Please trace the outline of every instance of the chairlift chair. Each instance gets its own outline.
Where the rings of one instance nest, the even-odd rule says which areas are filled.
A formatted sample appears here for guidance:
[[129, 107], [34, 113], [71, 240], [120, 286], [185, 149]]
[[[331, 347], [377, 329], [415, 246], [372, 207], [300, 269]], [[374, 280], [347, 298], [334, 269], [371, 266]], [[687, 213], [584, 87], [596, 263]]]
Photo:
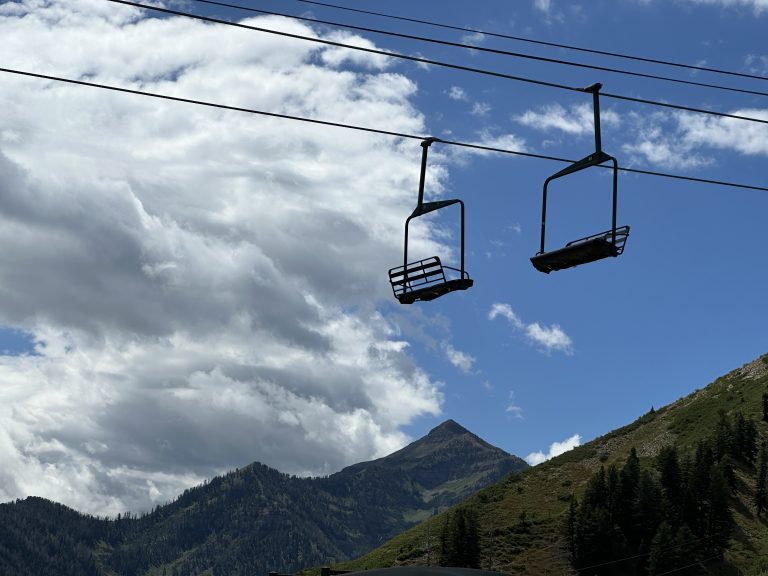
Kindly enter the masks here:
[[[464, 268], [464, 202], [459, 199], [444, 200], [429, 202], [423, 202], [428, 150], [433, 142], [440, 141], [436, 138], [428, 138], [421, 142], [422, 155], [418, 202], [417, 206], [407, 219], [405, 225], [405, 233], [403, 265], [389, 270], [389, 277], [395, 298], [402, 304], [411, 304], [417, 301], [430, 301], [450, 292], [469, 289], [474, 283]], [[423, 259], [408, 263], [408, 241], [409, 225], [412, 219], [458, 203], [460, 207], [460, 269], [452, 267], [443, 264], [438, 256]]]
[[[609, 257], [616, 257], [622, 254], [629, 232], [629, 226], [616, 227], [618, 175], [618, 165], [616, 159], [602, 151], [601, 141], [599, 105], [599, 91], [602, 85], [597, 83], [582, 90], [592, 93], [593, 97], [595, 136], [595, 152], [563, 169], [546, 179], [543, 190], [542, 217], [540, 251], [530, 259], [534, 267], [541, 272], [547, 273], [572, 267]], [[613, 166], [613, 187], [612, 226], [609, 230], [569, 242], [563, 247], [549, 252], [545, 251], [546, 214], [548, 185], [553, 180], [593, 166], [599, 165], [610, 160]]]

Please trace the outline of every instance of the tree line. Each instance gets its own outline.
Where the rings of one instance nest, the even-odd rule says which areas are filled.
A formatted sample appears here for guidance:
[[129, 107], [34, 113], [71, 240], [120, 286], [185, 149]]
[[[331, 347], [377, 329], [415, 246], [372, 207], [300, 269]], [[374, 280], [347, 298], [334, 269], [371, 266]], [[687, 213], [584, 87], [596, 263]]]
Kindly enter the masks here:
[[759, 515], [767, 509], [766, 480], [768, 473], [768, 449], [765, 443], [758, 450], [758, 433], [756, 423], [739, 412], [731, 417], [720, 411], [718, 423], [711, 435], [697, 443], [692, 453], [681, 455], [674, 446], [663, 447], [649, 466], [642, 466], [634, 447], [622, 466], [603, 467], [589, 479], [581, 501], [572, 496], [565, 526], [573, 567], [583, 574], [606, 576], [631, 573], [654, 576], [704, 561], [719, 559], [727, 547], [733, 524], [730, 507], [736, 484], [734, 466], [739, 463], [756, 470], [755, 507]]

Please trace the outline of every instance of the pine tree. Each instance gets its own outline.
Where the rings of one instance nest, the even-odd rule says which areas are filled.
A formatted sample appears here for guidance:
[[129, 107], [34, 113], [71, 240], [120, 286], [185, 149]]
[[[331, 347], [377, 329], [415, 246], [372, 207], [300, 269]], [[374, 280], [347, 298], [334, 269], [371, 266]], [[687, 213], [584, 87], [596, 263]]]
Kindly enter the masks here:
[[670, 525], [664, 520], [658, 527], [651, 543], [648, 560], [647, 570], [648, 576], [653, 576], [673, 570], [676, 566], [677, 559], [673, 541], [673, 534]]
[[480, 562], [480, 548], [478, 522], [476, 513], [466, 508], [462, 508], [448, 513], [440, 534], [440, 566], [446, 566], [472, 568], [479, 568]]
[[637, 500], [640, 477], [640, 464], [634, 446], [630, 452], [620, 472], [620, 494], [617, 505], [616, 522], [631, 546], [636, 546], [639, 540], [639, 533], [637, 529]]
[[679, 526], [681, 519], [681, 510], [683, 503], [683, 483], [682, 472], [678, 458], [677, 449], [673, 446], [668, 446], [661, 449], [655, 462], [660, 473], [660, 482], [666, 498], [666, 504], [667, 508], [665, 516], [673, 527]]
[[719, 417], [718, 422], [716, 426], [714, 440], [714, 458], [719, 461], [732, 451], [734, 434], [730, 423], [727, 417], [725, 410], [720, 409], [718, 413]]
[[706, 517], [706, 527], [707, 547], [711, 553], [721, 553], [727, 546], [732, 524], [732, 518], [729, 506], [731, 491], [724, 468], [722, 464], [715, 464], [711, 473], [708, 494], [708, 507]]
[[755, 499], [755, 503], [758, 517], [768, 506], [768, 440], [764, 440], [761, 446], [758, 464]]
[[762, 407], [763, 421], [768, 421], [768, 392], [764, 392], [762, 396]]

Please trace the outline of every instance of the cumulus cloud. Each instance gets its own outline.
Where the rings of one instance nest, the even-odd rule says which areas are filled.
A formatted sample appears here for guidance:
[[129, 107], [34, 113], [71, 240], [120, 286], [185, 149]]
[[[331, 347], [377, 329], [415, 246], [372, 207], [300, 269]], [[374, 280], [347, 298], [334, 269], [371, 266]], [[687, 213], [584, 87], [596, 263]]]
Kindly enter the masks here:
[[[768, 155], [768, 125], [740, 120], [733, 118], [712, 117], [685, 113], [676, 115], [680, 137], [691, 147], [706, 147], [733, 150], [746, 155]], [[738, 109], [730, 113], [734, 115], [755, 118], [768, 122], [768, 109]]]
[[530, 453], [524, 458], [529, 465], [533, 466], [537, 465], [577, 447], [581, 444], [581, 437], [578, 433], [561, 442], [555, 442], [551, 444], [547, 453], [540, 451]]
[[[734, 151], [746, 155], [768, 155], [768, 125], [731, 118], [712, 117], [683, 112], [666, 113], [661, 112], [642, 118], [632, 115], [630, 133], [633, 141], [623, 145], [622, 149], [636, 159], [667, 168], [696, 168], [714, 163], [715, 159], [707, 154], [707, 150], [713, 149]], [[768, 109], [739, 109], [729, 112], [735, 115], [768, 120]]]
[[493, 320], [499, 317], [505, 318], [515, 329], [524, 333], [529, 341], [539, 346], [544, 350], [548, 352], [553, 351], [560, 351], [570, 356], [573, 352], [573, 343], [571, 339], [562, 329], [559, 325], [555, 324], [548, 326], [542, 326], [538, 322], [528, 323], [523, 322], [520, 318], [513, 310], [509, 304], [503, 303], [494, 303], [491, 308], [488, 316], [489, 320]]
[[[36, 493], [99, 515], [145, 509], [214, 474], [258, 460], [291, 474], [321, 474], [393, 451], [409, 440], [399, 429], [419, 415], [440, 413], [441, 388], [410, 359], [407, 343], [373, 305], [392, 296], [384, 272], [402, 257], [402, 224], [413, 205], [419, 144], [289, 122], [7, 75], [0, 87], [0, 105], [5, 119], [0, 136], [0, 282], [3, 288], [0, 324], [29, 334], [36, 345], [35, 355], [0, 357], [0, 501]], [[148, 18], [143, 12], [95, 0], [24, 1], [0, 6], [0, 42], [6, 66], [233, 105], [415, 133], [424, 133], [423, 116], [409, 103], [417, 87], [378, 59], [275, 36], [226, 29], [180, 18]], [[317, 34], [306, 25], [278, 18], [256, 18], [248, 22], [306, 35]], [[413, 236], [414, 249], [433, 252], [441, 240], [428, 225]], [[437, 188], [445, 175], [437, 159], [431, 176]]]
[[[594, 113], [591, 104], [584, 103], [570, 106], [566, 108], [556, 103], [541, 108], [537, 111], [530, 110], [513, 118], [518, 122], [539, 131], [558, 130], [571, 135], [585, 135], [594, 133]], [[621, 123], [619, 115], [614, 110], [601, 110], [601, 126], [617, 126]]]

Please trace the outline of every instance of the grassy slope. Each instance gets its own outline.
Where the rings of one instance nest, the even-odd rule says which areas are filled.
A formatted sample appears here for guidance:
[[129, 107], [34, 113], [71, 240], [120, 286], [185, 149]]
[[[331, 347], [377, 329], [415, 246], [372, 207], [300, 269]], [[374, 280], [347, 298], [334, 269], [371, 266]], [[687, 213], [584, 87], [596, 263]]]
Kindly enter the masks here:
[[[768, 391], [768, 354], [664, 408], [645, 415], [636, 421], [545, 463], [518, 474], [512, 474], [502, 481], [481, 491], [460, 505], [476, 508], [480, 518], [483, 567], [513, 573], [548, 574], [567, 574], [571, 572], [565, 541], [561, 535], [561, 527], [571, 493], [580, 496], [588, 479], [602, 465], [623, 464], [631, 447], [635, 447], [642, 462], [649, 463], [662, 446], [675, 444], [683, 454], [714, 429], [720, 409], [730, 412], [740, 411], [757, 422], [761, 439], [768, 439], [768, 423], [762, 421], [762, 394]], [[737, 468], [737, 497], [731, 505], [736, 525], [724, 565], [709, 565], [711, 570], [758, 572], [758, 563], [768, 563], [768, 524], [755, 516], [753, 504], [755, 469]], [[363, 557], [334, 567], [342, 569], [361, 569], [410, 564], [426, 564], [429, 558], [434, 563], [443, 515], [439, 515], [402, 534]]]

